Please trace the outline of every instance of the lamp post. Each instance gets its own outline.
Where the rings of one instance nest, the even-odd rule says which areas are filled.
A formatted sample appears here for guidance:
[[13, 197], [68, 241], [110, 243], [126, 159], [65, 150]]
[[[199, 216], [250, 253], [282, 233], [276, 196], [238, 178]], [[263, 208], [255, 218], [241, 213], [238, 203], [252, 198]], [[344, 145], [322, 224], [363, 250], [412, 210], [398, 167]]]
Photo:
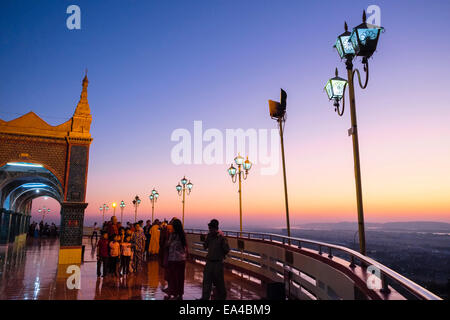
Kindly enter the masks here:
[[47, 208], [44, 206], [42, 209], [42, 221], [44, 222], [46, 212]]
[[105, 204], [103, 204], [100, 208], [100, 212], [103, 213], [103, 224], [105, 220], [105, 214], [108, 209], [109, 211], [109, 207]]
[[137, 211], [138, 207], [141, 202], [140, 197], [136, 195], [132, 202], [135, 208], [135, 224], [137, 221]]
[[157, 200], [159, 196], [159, 194], [154, 188], [149, 196], [149, 198], [152, 204], [152, 224], [154, 220], [154, 205]]
[[121, 212], [121, 224], [123, 224], [123, 213], [125, 206], [126, 206], [124, 201], [122, 200], [119, 206], [120, 206]]
[[41, 208], [38, 209], [38, 213], [41, 214], [42, 212], [42, 222], [44, 222], [45, 216], [45, 215], [48, 211], [49, 214], [50, 210], [51, 209], [48, 209], [44, 206], [41, 210]]
[[[358, 225], [360, 252], [365, 256], [366, 252], [362, 192], [360, 165], [359, 148], [354, 87], [354, 77], [357, 72], [359, 85], [363, 90], [367, 87], [369, 76], [369, 70], [368, 59], [372, 56], [376, 49], [380, 33], [384, 31], [382, 27], [366, 23], [366, 14], [364, 10], [363, 15], [363, 23], [356, 27], [349, 33], [347, 23], [344, 24], [345, 32], [339, 35], [334, 46], [337, 50], [340, 57], [345, 60], [348, 80], [339, 77], [336, 68], [335, 77], [329, 80], [325, 87], [329, 100], [333, 100], [335, 109], [339, 116], [343, 115], [345, 107], [345, 90], [348, 85], [349, 90], [351, 127], [347, 133], [352, 136], [355, 181], [358, 216]], [[359, 69], [353, 69], [353, 59], [357, 56], [362, 56], [363, 69], [366, 74], [366, 78], [364, 84], [362, 84]], [[339, 106], [342, 99], [342, 110]]]
[[[240, 223], [240, 231], [241, 233], [243, 229], [242, 218], [242, 194], [241, 190], [242, 184], [242, 177], [245, 181], [246, 180], [248, 175], [248, 171], [251, 169], [252, 163], [248, 160], [248, 156], [244, 162], [244, 158], [239, 155], [234, 159], [234, 160], [238, 168], [237, 170], [233, 165], [232, 163], [228, 171], [228, 172], [231, 177], [233, 183], [236, 183], [237, 179], [239, 182], [239, 187], [238, 191], [239, 195], [239, 201]], [[241, 169], [243, 168], [244, 170]]]
[[281, 88], [281, 95], [280, 102], [276, 102], [269, 99], [269, 110], [271, 118], [277, 121], [279, 128], [280, 139], [281, 143], [282, 163], [283, 168], [284, 188], [285, 201], [286, 217], [287, 233], [289, 238], [291, 236], [290, 227], [289, 209], [288, 202], [287, 182], [286, 173], [285, 159], [284, 144], [284, 127], [286, 119], [286, 107], [287, 93]]
[[180, 197], [182, 194], [182, 224], [184, 228], [185, 203], [185, 199], [186, 189], [188, 195], [190, 194], [193, 187], [193, 184], [184, 177], [183, 177], [180, 182], [176, 187], [178, 194]]
[[115, 216], [115, 212], [117, 204], [114, 202], [112, 203], [113, 211], [113, 216]]
[[43, 217], [43, 222], [45, 218], [45, 214], [50, 214], [51, 209], [49, 208], [48, 208], [46, 213], [44, 208]]

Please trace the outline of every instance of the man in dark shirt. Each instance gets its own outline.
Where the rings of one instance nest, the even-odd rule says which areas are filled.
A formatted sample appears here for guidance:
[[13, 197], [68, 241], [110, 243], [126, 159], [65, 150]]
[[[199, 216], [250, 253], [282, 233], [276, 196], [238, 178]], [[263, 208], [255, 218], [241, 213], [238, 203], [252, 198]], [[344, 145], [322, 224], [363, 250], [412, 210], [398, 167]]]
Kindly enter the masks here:
[[226, 300], [226, 291], [224, 279], [224, 268], [223, 261], [230, 250], [227, 240], [219, 230], [219, 220], [214, 219], [208, 224], [209, 232], [204, 242], [204, 248], [208, 250], [204, 271], [202, 295], [201, 300], [209, 300], [210, 298], [212, 286], [214, 284], [216, 291], [216, 300]]
[[145, 237], [146, 237], [145, 248], [145, 253], [146, 251], [147, 260], [149, 257], [149, 252], [148, 252], [150, 241], [150, 230], [152, 226], [151, 221], [147, 219], [145, 227], [143, 228]]
[[113, 240], [115, 236], [119, 234], [118, 229], [117, 220], [116, 216], [112, 216], [111, 219], [110, 223], [108, 225], [107, 230], [109, 239], [112, 241], [112, 238]]

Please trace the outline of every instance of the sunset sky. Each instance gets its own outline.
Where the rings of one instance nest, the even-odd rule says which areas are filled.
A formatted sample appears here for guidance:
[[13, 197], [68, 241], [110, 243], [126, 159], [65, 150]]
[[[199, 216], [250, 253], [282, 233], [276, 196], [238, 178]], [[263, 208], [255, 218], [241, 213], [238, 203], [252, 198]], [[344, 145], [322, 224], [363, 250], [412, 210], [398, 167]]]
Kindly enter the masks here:
[[[356, 87], [356, 102], [359, 131], [363, 194], [366, 221], [376, 222], [417, 220], [450, 221], [450, 92], [449, 88], [450, 42], [446, 33], [450, 28], [450, 1], [260, 1], [256, 0], [236, 1], [21, 1], [3, 0], [0, 4], [0, 68], [3, 80], [0, 89], [0, 119], [11, 120], [32, 110], [53, 126], [72, 117], [81, 92], [81, 81], [87, 67], [89, 80], [88, 97], [93, 118], [87, 195], [86, 224], [101, 222], [100, 205], [112, 203], [126, 201], [125, 220], [131, 220], [134, 215], [131, 201], [136, 194], [143, 200], [138, 212], [140, 219], [150, 218], [151, 206], [148, 196], [154, 186], [161, 195], [156, 205], [156, 218], [181, 217], [181, 200], [174, 188], [184, 174], [195, 185], [186, 202], [186, 227], [205, 227], [210, 218], [218, 218], [227, 228], [237, 228], [239, 221], [238, 185], [232, 183], [227, 171], [230, 163], [175, 165], [171, 159], [171, 150], [177, 143], [170, 140], [173, 130], [184, 128], [194, 134], [194, 121], [203, 121], [203, 131], [216, 128], [224, 134], [226, 129], [276, 129], [276, 123], [269, 117], [267, 99], [278, 100], [280, 87], [287, 91], [288, 99], [285, 144], [291, 223], [353, 221], [357, 219], [353, 167], [352, 141], [347, 133], [350, 123], [348, 108], [342, 118], [337, 115], [322, 88], [338, 66], [341, 77], [346, 68], [332, 47], [346, 20], [351, 28], [361, 23], [362, 10], [377, 4], [381, 9], [381, 24], [387, 31], [381, 35], [377, 51], [370, 61], [370, 80], [366, 91]], [[262, 175], [257, 162], [243, 184], [244, 228], [251, 226], [285, 226], [282, 170], [275, 175]], [[66, 7], [76, 3], [81, 9], [81, 30], [68, 30]], [[45, 204], [53, 209], [50, 221], [59, 222], [58, 203], [40, 198], [33, 205], [33, 211]], [[354, 64], [362, 69], [359, 57]]]

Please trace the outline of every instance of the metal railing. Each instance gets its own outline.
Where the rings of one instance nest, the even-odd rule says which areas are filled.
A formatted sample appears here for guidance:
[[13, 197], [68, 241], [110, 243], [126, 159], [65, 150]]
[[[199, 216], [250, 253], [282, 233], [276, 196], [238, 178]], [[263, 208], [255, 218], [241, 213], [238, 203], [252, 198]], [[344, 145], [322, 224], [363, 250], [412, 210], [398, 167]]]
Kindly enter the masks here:
[[[222, 231], [225, 237], [247, 240], [257, 240], [273, 244], [281, 245], [288, 249], [297, 248], [299, 249], [306, 248], [314, 250], [320, 255], [327, 254], [328, 259], [333, 259], [334, 256], [338, 256], [343, 259], [349, 262], [349, 267], [353, 269], [359, 264], [363, 269], [369, 266], [377, 267], [380, 272], [382, 286], [381, 293], [386, 294], [390, 293], [390, 286], [402, 294], [408, 294], [414, 298], [422, 300], [442, 300], [441, 298], [407, 278], [387, 267], [368, 257], [363, 255], [358, 252], [348, 248], [323, 242], [269, 233], [230, 231]], [[208, 230], [194, 229], [186, 229], [185, 232], [193, 234], [207, 234]]]

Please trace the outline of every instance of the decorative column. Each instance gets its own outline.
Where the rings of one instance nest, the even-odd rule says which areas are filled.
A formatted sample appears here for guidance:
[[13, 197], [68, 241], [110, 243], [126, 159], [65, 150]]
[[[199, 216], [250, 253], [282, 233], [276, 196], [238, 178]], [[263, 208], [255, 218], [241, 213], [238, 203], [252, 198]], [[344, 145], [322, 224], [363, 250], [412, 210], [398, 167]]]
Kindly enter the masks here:
[[31, 215], [27, 215], [26, 220], [26, 228], [25, 232], [29, 233], [28, 232], [30, 225]]
[[83, 227], [84, 211], [88, 204], [87, 203], [65, 202], [61, 206], [61, 219], [60, 242], [59, 264], [66, 264], [81, 263], [82, 240], [83, 234]]
[[85, 203], [89, 155], [89, 149], [92, 139], [90, 132], [90, 126], [92, 121], [92, 117], [88, 101], [88, 95], [87, 90], [89, 81], [86, 74], [82, 82], [82, 90], [80, 98], [72, 118], [71, 127], [67, 139], [67, 150], [68, 154], [67, 158], [64, 188], [64, 200], [61, 204], [60, 248], [59, 257], [59, 264], [81, 264], [84, 211], [88, 204]]
[[16, 241], [18, 236], [21, 234], [22, 220], [22, 218], [23, 214], [19, 212], [15, 212], [16, 216], [15, 232], [15, 236], [14, 241]]
[[24, 227], [25, 214], [21, 213], [19, 213], [19, 217], [18, 230], [18, 235], [22, 235], [24, 232], [23, 233]]
[[1, 220], [0, 237], [0, 244], [7, 244], [9, 241], [9, 237], [11, 221], [11, 212], [2, 208], [3, 209], [0, 209], [2, 212]]
[[15, 211], [10, 211], [11, 218], [9, 236], [9, 242], [14, 242], [16, 234], [17, 215]]
[[3, 224], [3, 216], [5, 209], [1, 208], [0, 209], [0, 235], [1, 233], [1, 232]]

